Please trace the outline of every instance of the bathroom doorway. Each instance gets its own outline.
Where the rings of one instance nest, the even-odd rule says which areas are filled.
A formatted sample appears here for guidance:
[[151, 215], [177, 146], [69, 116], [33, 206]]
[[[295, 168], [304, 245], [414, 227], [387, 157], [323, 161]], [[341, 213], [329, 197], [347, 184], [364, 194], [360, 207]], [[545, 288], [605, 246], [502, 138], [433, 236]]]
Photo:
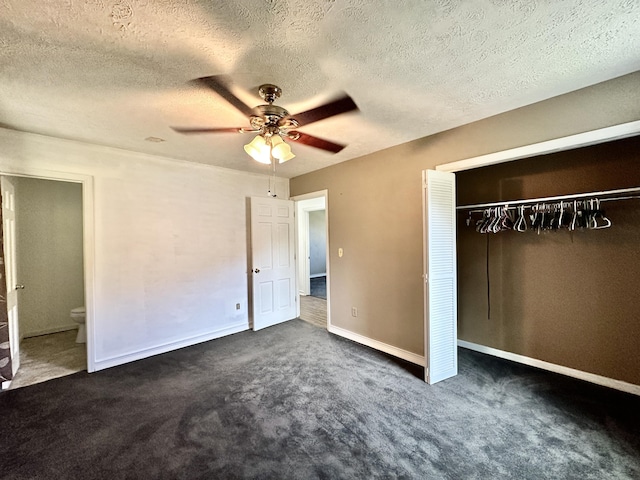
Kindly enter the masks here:
[[20, 366], [13, 379], [9, 388], [16, 388], [81, 371], [87, 369], [87, 343], [76, 343], [79, 324], [72, 320], [70, 313], [72, 309], [85, 305], [83, 213], [83, 183], [18, 176], [11, 176], [11, 181], [15, 189], [16, 219], [16, 247], [17, 283], [25, 287], [18, 292], [18, 344], [10, 347], [17, 348], [20, 360]]

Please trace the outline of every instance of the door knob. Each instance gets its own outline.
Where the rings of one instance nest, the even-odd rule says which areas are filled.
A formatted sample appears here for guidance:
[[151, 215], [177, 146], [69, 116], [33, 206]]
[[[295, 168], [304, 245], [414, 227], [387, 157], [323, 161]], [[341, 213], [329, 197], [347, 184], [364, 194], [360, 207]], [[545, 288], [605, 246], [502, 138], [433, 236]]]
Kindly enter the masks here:
[[17, 284], [15, 287], [16, 290], [21, 290], [25, 288], [25, 286], [21, 284]]
[[256, 268], [254, 270], [255, 273], [259, 273], [260, 271], [260, 269]]

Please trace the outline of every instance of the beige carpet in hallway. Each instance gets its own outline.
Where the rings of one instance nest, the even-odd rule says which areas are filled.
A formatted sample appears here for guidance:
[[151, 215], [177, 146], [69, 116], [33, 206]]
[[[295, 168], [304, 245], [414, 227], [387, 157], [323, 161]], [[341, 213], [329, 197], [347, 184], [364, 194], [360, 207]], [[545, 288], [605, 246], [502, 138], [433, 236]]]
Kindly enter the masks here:
[[300, 319], [319, 327], [326, 329], [327, 327], [327, 300], [311, 296], [306, 296], [300, 295]]
[[86, 369], [86, 344], [75, 344], [77, 329], [62, 332], [34, 337], [25, 338], [20, 344], [20, 367], [11, 384], [10, 389], [21, 387], [72, 374]]

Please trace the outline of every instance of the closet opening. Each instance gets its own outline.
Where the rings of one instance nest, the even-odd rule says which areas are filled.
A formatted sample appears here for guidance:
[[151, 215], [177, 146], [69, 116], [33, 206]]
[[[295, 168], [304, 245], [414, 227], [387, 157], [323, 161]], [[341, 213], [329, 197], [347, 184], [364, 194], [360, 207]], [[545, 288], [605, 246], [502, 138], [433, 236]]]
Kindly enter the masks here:
[[468, 348], [580, 378], [611, 387], [640, 394], [640, 373], [630, 353], [640, 348], [640, 329], [635, 318], [640, 305], [637, 294], [640, 275], [640, 253], [636, 247], [640, 238], [640, 136], [625, 136], [561, 151], [544, 152], [515, 160], [457, 172], [458, 282], [459, 345]]

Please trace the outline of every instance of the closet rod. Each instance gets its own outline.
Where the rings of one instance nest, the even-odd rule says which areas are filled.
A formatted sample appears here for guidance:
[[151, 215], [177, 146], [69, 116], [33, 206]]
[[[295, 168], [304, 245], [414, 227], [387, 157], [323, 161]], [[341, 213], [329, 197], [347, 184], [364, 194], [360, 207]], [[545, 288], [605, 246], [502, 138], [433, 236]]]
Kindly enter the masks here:
[[[588, 193], [576, 194], [528, 199], [496, 202], [480, 204], [457, 206], [456, 210], [465, 210], [469, 209], [494, 207], [511, 205], [510, 206], [535, 203], [541, 203], [550, 202], [558, 200], [565, 200], [583, 198], [598, 197], [612, 195], [616, 195], [628, 193], [640, 192], [640, 187], [592, 192]], [[626, 197], [630, 199], [634, 197]], [[607, 200], [613, 200], [613, 198]]]

